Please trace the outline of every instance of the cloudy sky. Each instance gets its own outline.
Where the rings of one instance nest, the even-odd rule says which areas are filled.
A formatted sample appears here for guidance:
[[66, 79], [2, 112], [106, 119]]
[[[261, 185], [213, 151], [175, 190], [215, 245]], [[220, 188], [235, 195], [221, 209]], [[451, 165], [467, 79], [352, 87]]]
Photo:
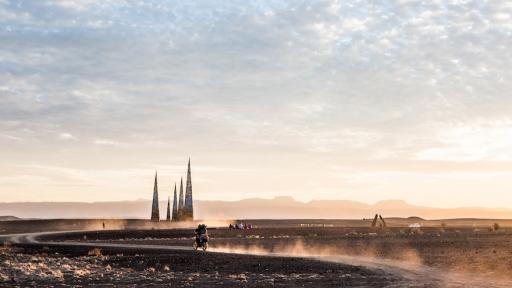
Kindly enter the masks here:
[[409, 1], [118, 1], [96, 0], [26, 1], [0, 0], [0, 201], [74, 201], [129, 200], [151, 197], [154, 171], [158, 168], [161, 197], [168, 195], [174, 182], [185, 175], [188, 156], [192, 159], [195, 198], [231, 200], [288, 195], [304, 201], [315, 199], [349, 199], [372, 203], [384, 199], [402, 199], [418, 204], [445, 207], [465, 206], [512, 207], [512, 3], [508, 1], [457, 0]]

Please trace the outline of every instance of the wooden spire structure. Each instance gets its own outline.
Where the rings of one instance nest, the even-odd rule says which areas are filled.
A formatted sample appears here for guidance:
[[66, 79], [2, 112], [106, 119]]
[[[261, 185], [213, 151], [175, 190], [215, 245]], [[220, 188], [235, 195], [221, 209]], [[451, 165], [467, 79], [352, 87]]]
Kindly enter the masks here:
[[186, 187], [184, 213], [184, 220], [193, 220], [194, 216], [193, 215], [193, 200], [192, 187], [191, 172], [191, 168], [190, 159], [189, 157], [187, 175]]
[[152, 206], [151, 217], [151, 221], [154, 222], [159, 222], [160, 218], [159, 213], [158, 187], [157, 176], [157, 172], [155, 172], [154, 188]]

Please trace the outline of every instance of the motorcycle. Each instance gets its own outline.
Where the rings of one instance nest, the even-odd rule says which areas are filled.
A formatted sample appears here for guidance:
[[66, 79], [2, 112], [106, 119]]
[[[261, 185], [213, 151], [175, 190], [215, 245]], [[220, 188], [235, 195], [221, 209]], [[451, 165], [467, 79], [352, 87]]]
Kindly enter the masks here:
[[202, 248], [203, 251], [206, 251], [208, 247], [208, 236], [204, 235], [196, 235], [193, 245], [194, 250], [196, 250], [200, 248]]

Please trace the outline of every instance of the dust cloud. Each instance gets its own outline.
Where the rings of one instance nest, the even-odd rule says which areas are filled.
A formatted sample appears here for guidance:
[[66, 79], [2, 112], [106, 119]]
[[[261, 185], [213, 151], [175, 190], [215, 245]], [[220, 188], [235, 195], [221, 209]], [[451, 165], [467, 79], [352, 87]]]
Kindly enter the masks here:
[[[369, 244], [364, 251], [358, 250], [356, 255], [351, 247], [345, 247], [337, 245], [332, 246], [305, 244], [303, 240], [299, 239], [269, 247], [261, 245], [218, 245], [211, 249], [212, 251], [225, 253], [246, 254], [265, 256], [295, 257], [306, 258], [322, 261], [359, 266], [371, 269], [376, 269], [385, 271], [392, 274], [396, 274], [425, 283], [434, 283], [443, 287], [447, 287], [461, 285], [465, 287], [465, 284], [475, 287], [510, 287], [512, 283], [510, 279], [494, 279], [485, 277], [485, 273], [466, 272], [460, 269], [444, 269], [426, 265], [420, 255], [415, 249], [404, 247], [396, 252], [393, 259], [382, 257], [378, 252], [378, 248]], [[461, 267], [468, 263], [460, 263]]]
[[[296, 257], [306, 257], [310, 258], [315, 257], [327, 257], [335, 255], [347, 255], [354, 254], [350, 251], [351, 247], [344, 247], [337, 245], [328, 246], [324, 245], [305, 244], [303, 240], [297, 239], [284, 243], [280, 243], [270, 247], [259, 245], [218, 245], [211, 250], [218, 252], [243, 254], [266, 255], [274, 255]], [[405, 248], [400, 250], [400, 254], [395, 255], [400, 261], [405, 262], [409, 265], [417, 266], [422, 264], [421, 259], [414, 249]], [[363, 253], [358, 253], [358, 256], [361, 256], [369, 258], [380, 258], [376, 249], [370, 245], [365, 250]]]

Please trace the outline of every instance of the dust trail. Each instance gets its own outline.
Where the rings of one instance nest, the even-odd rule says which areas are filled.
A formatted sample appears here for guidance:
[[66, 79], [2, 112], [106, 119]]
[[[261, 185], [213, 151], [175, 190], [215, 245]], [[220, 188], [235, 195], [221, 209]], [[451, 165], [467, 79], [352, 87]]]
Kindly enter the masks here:
[[371, 250], [365, 255], [356, 256], [348, 255], [341, 255], [339, 248], [330, 248], [310, 246], [305, 246], [300, 240], [296, 243], [277, 247], [267, 248], [260, 246], [223, 246], [216, 248], [212, 248], [210, 251], [236, 254], [268, 256], [291, 257], [298, 257], [348, 265], [365, 267], [370, 269], [381, 270], [391, 274], [398, 275], [415, 282], [420, 283], [429, 287], [480, 287], [499, 288], [512, 287], [511, 281], [489, 279], [468, 274], [451, 272], [428, 266], [422, 264], [415, 252], [410, 249], [405, 249], [399, 260], [386, 259], [375, 256]]

